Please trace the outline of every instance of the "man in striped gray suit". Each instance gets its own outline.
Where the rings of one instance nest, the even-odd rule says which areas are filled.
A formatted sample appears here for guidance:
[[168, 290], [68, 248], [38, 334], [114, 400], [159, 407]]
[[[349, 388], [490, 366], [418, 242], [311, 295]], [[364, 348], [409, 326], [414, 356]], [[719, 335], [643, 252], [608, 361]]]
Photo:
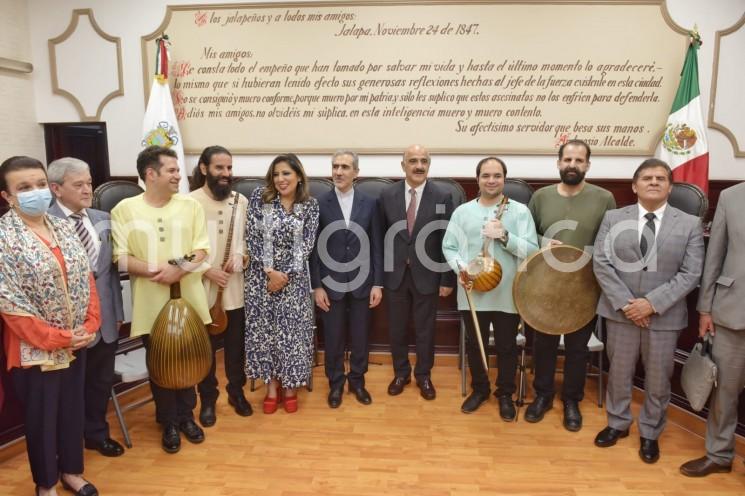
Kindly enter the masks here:
[[124, 448], [115, 440], [111, 438], [106, 416], [111, 387], [114, 381], [114, 365], [120, 326], [123, 320], [123, 307], [119, 273], [113, 265], [110, 217], [108, 213], [90, 208], [92, 203], [92, 180], [88, 165], [83, 160], [67, 157], [56, 160], [49, 164], [48, 171], [49, 183], [57, 201], [50, 207], [49, 213], [58, 217], [69, 219], [78, 234], [90, 260], [101, 305], [101, 329], [87, 349], [85, 387], [85, 447], [97, 451], [104, 456], [115, 457], [124, 454]]

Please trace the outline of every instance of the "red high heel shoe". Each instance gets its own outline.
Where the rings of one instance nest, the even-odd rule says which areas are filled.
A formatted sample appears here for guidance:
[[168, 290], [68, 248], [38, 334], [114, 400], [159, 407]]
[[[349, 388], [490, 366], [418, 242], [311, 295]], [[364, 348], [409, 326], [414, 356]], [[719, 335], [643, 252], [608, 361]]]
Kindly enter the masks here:
[[278, 389], [277, 394], [274, 398], [270, 398], [267, 394], [263, 402], [263, 410], [264, 414], [272, 414], [276, 412], [279, 406], [282, 401], [282, 394], [280, 389]]
[[287, 413], [292, 413], [297, 412], [298, 408], [298, 404], [297, 393], [292, 396], [284, 396], [284, 408]]

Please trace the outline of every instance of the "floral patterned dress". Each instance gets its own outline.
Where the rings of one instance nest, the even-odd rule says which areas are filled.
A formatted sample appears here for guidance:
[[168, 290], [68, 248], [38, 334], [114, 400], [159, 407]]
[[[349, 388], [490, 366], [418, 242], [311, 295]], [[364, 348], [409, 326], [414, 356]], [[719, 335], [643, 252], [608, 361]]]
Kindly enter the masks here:
[[[245, 274], [246, 354], [246, 371], [248, 378], [265, 380], [277, 379], [284, 387], [295, 388], [306, 384], [311, 374], [313, 347], [313, 313], [310, 291], [308, 260], [315, 241], [319, 215], [318, 202], [312, 198], [305, 202], [295, 204], [290, 214], [283, 208], [278, 197], [269, 203], [264, 203], [261, 197], [265, 188], [256, 188], [249, 199], [246, 241], [250, 262]], [[287, 274], [289, 280], [286, 286], [278, 292], [271, 293], [267, 290], [268, 276], [264, 273], [264, 268], [272, 268]]]

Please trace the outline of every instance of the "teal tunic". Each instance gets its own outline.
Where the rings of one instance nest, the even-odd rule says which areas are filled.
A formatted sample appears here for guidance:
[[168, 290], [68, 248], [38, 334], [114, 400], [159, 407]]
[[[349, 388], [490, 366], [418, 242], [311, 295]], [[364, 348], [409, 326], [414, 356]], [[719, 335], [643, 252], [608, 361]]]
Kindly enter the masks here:
[[[472, 299], [477, 311], [499, 311], [509, 313], [517, 313], [512, 296], [512, 286], [519, 264], [538, 249], [536, 230], [531, 212], [525, 205], [509, 199], [501, 220], [505, 229], [509, 232], [508, 245], [504, 246], [498, 241], [493, 241], [490, 246], [490, 253], [502, 266], [502, 280], [496, 288], [487, 292], [472, 291]], [[498, 205], [487, 207], [482, 206], [477, 198], [460, 206], [453, 212], [443, 240], [443, 253], [448, 263], [456, 273], [460, 272], [459, 266], [465, 266], [480, 253], [483, 243], [482, 229], [487, 220], [495, 218]], [[464, 289], [458, 284], [458, 310], [469, 310], [468, 304]]]

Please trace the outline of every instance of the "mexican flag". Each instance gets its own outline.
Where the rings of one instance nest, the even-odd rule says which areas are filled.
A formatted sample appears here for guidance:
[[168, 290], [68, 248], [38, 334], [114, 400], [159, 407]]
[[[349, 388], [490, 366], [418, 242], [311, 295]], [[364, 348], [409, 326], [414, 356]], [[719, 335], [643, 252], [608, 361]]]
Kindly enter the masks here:
[[[183, 144], [168, 82], [168, 37], [164, 35], [156, 40], [157, 46], [155, 65], [155, 73], [144, 117], [141, 147], [144, 148], [155, 145], [174, 149], [178, 157], [181, 177], [179, 187], [179, 193], [189, 193], [188, 176], [185, 165]], [[144, 190], [144, 186], [140, 180], [140, 185]]]
[[697, 51], [701, 43], [698, 33], [693, 33], [687, 52], [681, 75], [681, 79], [664, 132], [660, 154], [660, 158], [668, 163], [673, 170], [673, 177], [676, 182], [686, 182], [696, 184], [708, 195], [708, 172], [709, 156], [699, 87], [698, 72]]

